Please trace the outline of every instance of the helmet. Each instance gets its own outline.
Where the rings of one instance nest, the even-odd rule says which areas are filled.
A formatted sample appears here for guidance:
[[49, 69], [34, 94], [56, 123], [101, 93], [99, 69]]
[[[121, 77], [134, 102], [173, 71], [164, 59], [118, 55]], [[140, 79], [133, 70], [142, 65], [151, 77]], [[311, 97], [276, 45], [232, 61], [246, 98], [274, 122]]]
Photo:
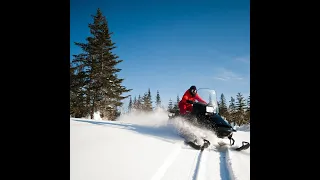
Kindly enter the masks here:
[[197, 92], [197, 90], [196, 86], [192, 85], [189, 89], [189, 93], [190, 92], [192, 96], [195, 96]]

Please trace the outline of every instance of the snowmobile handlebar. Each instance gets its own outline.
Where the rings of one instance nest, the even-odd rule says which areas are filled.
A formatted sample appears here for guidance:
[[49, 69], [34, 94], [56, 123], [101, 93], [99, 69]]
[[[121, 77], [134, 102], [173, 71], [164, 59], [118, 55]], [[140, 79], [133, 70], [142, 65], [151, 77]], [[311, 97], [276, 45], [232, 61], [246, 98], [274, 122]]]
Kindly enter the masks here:
[[194, 104], [195, 102], [190, 100], [186, 100], [186, 102], [190, 104]]

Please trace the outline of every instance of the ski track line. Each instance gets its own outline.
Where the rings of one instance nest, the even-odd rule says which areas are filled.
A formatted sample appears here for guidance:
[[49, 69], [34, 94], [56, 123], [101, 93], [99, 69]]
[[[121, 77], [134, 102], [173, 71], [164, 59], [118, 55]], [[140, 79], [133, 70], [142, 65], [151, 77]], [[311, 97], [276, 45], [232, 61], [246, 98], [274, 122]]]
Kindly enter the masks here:
[[193, 179], [191, 180], [225, 180], [227, 179], [222, 179], [219, 171], [220, 167], [220, 165], [219, 152], [209, 147], [211, 149], [205, 149], [200, 155], [198, 163], [200, 165], [195, 169]]
[[234, 176], [232, 168], [230, 162], [229, 150], [227, 148], [220, 151], [220, 158], [219, 156], [220, 162], [220, 172], [221, 180], [236, 180], [235, 176]]
[[199, 162], [201, 157], [200, 150], [195, 150], [190, 147], [184, 148], [187, 146], [180, 144], [177, 145], [177, 146], [170, 154], [166, 159], [162, 165], [153, 176], [151, 180], [194, 180], [191, 178], [196, 177], [195, 173], [198, 168], [199, 168], [200, 162]]
[[162, 165], [154, 175], [151, 179], [152, 180], [161, 180], [162, 178], [165, 174], [167, 170], [178, 156], [180, 154], [182, 147], [182, 143], [176, 143], [176, 145], [174, 146], [176, 146], [169, 156], [167, 157]]
[[150, 180], [171, 180], [175, 179], [198, 180], [236, 180], [233, 173], [230, 162], [229, 154], [227, 148], [211, 149], [206, 149], [203, 151], [191, 149], [183, 148], [182, 143], [177, 143], [176, 146]]
[[[205, 174], [205, 168], [206, 166], [204, 161], [207, 159], [206, 154], [207, 156], [207, 152], [205, 149], [204, 151], [200, 152], [202, 151], [199, 152], [196, 165], [194, 170], [194, 174], [193, 175], [192, 180], [197, 180], [200, 178], [198, 177], [203, 178], [201, 175]], [[203, 154], [205, 154], [205, 156], [203, 159]]]
[[215, 150], [213, 149], [206, 149], [199, 155], [198, 162], [197, 166], [196, 166], [194, 175], [192, 180], [236, 180], [231, 167], [231, 163], [229, 155], [229, 150], [226, 148], [219, 148]]

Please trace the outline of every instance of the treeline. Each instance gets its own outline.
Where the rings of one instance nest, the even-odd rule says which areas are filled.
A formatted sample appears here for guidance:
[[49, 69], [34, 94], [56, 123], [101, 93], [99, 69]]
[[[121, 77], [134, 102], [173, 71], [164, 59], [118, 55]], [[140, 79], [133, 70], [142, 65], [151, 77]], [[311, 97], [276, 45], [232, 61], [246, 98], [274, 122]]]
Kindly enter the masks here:
[[[111, 39], [112, 32], [109, 32], [108, 24], [106, 18], [98, 8], [96, 13], [93, 17], [93, 22], [88, 25], [90, 30], [91, 36], [86, 38], [86, 43], [74, 42], [82, 49], [82, 53], [74, 55], [70, 63], [70, 116], [80, 118], [89, 116], [93, 119], [94, 113], [99, 111], [102, 119], [115, 120], [120, 114], [120, 109], [123, 105], [123, 100], [130, 97], [128, 111], [141, 111], [150, 112], [158, 108], [165, 109], [169, 112], [174, 112], [179, 111], [178, 104], [180, 100], [178, 94], [175, 101], [170, 99], [166, 109], [162, 104], [158, 89], [154, 99], [149, 88], [143, 95], [133, 96], [124, 96], [123, 94], [132, 91], [121, 84], [125, 81], [116, 74], [122, 70], [115, 66], [124, 61], [111, 51], [116, 48], [115, 44]], [[250, 95], [246, 100], [239, 92], [235, 98], [231, 97], [228, 107], [224, 96], [222, 93], [219, 103], [220, 114], [229, 121], [241, 125], [250, 122]]]
[[70, 115], [73, 117], [85, 117], [89, 116], [93, 119], [94, 112], [99, 111], [102, 119], [114, 120], [120, 115], [119, 108], [123, 105], [122, 101], [129, 96], [123, 96], [123, 94], [132, 90], [122, 85], [123, 80], [116, 74], [122, 70], [115, 66], [122, 62], [116, 54], [112, 53], [112, 50], [116, 48], [114, 43], [111, 39], [112, 32], [109, 32], [108, 24], [106, 18], [98, 8], [96, 14], [92, 16], [94, 21], [88, 25], [92, 36], [86, 38], [86, 43], [75, 42], [75, 44], [81, 48], [83, 52], [74, 56], [70, 64]]
[[[155, 98], [155, 101], [151, 100], [153, 99], [151, 94], [150, 87], [147, 92], [145, 92], [141, 97], [140, 93], [137, 98], [137, 96], [131, 97], [133, 96], [130, 96], [128, 108], [128, 111], [131, 112], [135, 111], [136, 112], [138, 111], [143, 112], [151, 112], [154, 110], [159, 108], [164, 109], [164, 108], [161, 103], [161, 101], [160, 94], [158, 90], [157, 91]], [[155, 103], [155, 106], [153, 106], [153, 103]]]
[[176, 100], [174, 103], [170, 98], [167, 108], [162, 104], [162, 101], [160, 95], [159, 90], [157, 90], [156, 94], [153, 100], [152, 95], [152, 94], [149, 87], [148, 89], [149, 90], [142, 95], [134, 96], [135, 97], [130, 96], [130, 98], [128, 108], [128, 112], [134, 112], [132, 111], [138, 112], [136, 111], [145, 112], [151, 112], [158, 109], [162, 109], [168, 111], [168, 112], [175, 111], [179, 111], [178, 104], [178, 103], [180, 100], [179, 96], [177, 94]]
[[[226, 99], [223, 93], [220, 96], [220, 100], [216, 103], [218, 103], [219, 110], [219, 114], [226, 119], [229, 123], [233, 123], [239, 125], [247, 124], [250, 123], [250, 94], [246, 100], [240, 92], [236, 95], [235, 99], [232, 95], [231, 97], [228, 105]], [[178, 104], [180, 100], [179, 96], [177, 96], [177, 98], [175, 102], [173, 102], [170, 98], [168, 105], [167, 111], [170, 113], [174, 113], [179, 112]]]
[[223, 93], [222, 93], [220, 97], [220, 101], [218, 101], [218, 103], [220, 115], [224, 117], [229, 123], [233, 123], [238, 125], [241, 126], [241, 125], [250, 123], [250, 94], [246, 100], [241, 93], [237, 93], [236, 97], [231, 96], [230, 100], [229, 101], [229, 105], [227, 105], [227, 102], [225, 97]]
[[[233, 123], [239, 125], [247, 124], [250, 123], [250, 95], [246, 99], [239, 91], [235, 97], [235, 99], [232, 95], [228, 103], [223, 93], [220, 96], [220, 100], [216, 103], [218, 103], [219, 111], [220, 115], [226, 119], [229, 123]], [[129, 104], [128, 108], [129, 112], [136, 111], [147, 112], [151, 112], [156, 109], [160, 108], [164, 109], [170, 113], [174, 113], [179, 111], [178, 102], [179, 104], [180, 98], [178, 94], [175, 101], [170, 98], [167, 108], [164, 107], [161, 102], [160, 94], [158, 90], [154, 102], [151, 94], [150, 87], [144, 94], [132, 97], [130, 96]], [[155, 103], [155, 106], [152, 104]]]
[[167, 110], [169, 113], [175, 113], [180, 111], [178, 105], [178, 104], [180, 101], [179, 95], [177, 95], [176, 100], [177, 101], [173, 101], [170, 97]]

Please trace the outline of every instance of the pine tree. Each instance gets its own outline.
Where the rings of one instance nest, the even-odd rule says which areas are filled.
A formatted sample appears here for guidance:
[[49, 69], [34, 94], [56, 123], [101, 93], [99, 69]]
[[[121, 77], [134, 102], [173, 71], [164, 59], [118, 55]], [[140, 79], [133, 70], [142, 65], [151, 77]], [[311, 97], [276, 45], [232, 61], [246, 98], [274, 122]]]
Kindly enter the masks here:
[[144, 111], [148, 112], [153, 110], [151, 96], [150, 88], [147, 93], [146, 92], [142, 98], [143, 106], [143, 111]]
[[170, 97], [168, 105], [168, 110], [167, 111], [171, 113], [173, 112], [173, 103]]
[[137, 104], [137, 108], [136, 109], [140, 111], [143, 109], [142, 104], [142, 98], [140, 94], [138, 96]]
[[243, 113], [246, 108], [245, 100], [242, 94], [239, 92], [236, 97], [237, 98], [236, 105], [236, 110], [242, 113]]
[[124, 79], [119, 78], [117, 74], [121, 69], [115, 67], [124, 60], [119, 60], [117, 55], [113, 54], [112, 50], [116, 48], [114, 43], [110, 40], [112, 34], [109, 30], [106, 18], [102, 14], [101, 10], [98, 7], [96, 15], [92, 15], [94, 22], [89, 24], [90, 32], [92, 36], [87, 38], [86, 37], [87, 43], [83, 43], [75, 42], [75, 45], [81, 47], [84, 53], [73, 55], [74, 59], [73, 62], [78, 70], [82, 70], [82, 76], [85, 80], [85, 84], [83, 87], [85, 90], [85, 95], [89, 104], [91, 118], [93, 118], [93, 113], [98, 110], [102, 112], [111, 120], [115, 119], [117, 115], [117, 108], [123, 105], [122, 99], [129, 97], [121, 95], [132, 90], [121, 85]]
[[229, 114], [228, 119], [230, 120], [228, 120], [231, 124], [231, 122], [236, 123], [235, 121], [236, 113], [235, 99], [231, 96], [231, 100], [229, 102]]
[[180, 100], [179, 95], [177, 95], [176, 102], [174, 104], [173, 111], [175, 112], [179, 112], [179, 108], [178, 105]]
[[156, 107], [159, 108], [161, 107], [161, 101], [158, 89], [157, 91], [156, 100]]
[[83, 76], [84, 76], [83, 72], [77, 72], [77, 69], [75, 68], [70, 64], [70, 115], [77, 118], [81, 118], [86, 116], [89, 112], [90, 109], [87, 106], [85, 92], [82, 87], [84, 86], [84, 80], [85, 80]]
[[223, 116], [227, 118], [228, 116], [228, 110], [225, 97], [223, 93], [222, 93], [220, 97], [219, 108], [220, 115]]
[[237, 123], [239, 126], [243, 124], [245, 119], [245, 113], [246, 105], [245, 100], [242, 94], [239, 92], [236, 97], [237, 99], [236, 103], [237, 119]]
[[247, 111], [250, 111], [250, 94], [247, 99]]
[[246, 120], [249, 124], [250, 122], [250, 94], [247, 99], [247, 107], [246, 116]]
[[128, 108], [128, 110], [130, 113], [133, 107], [132, 97], [130, 96]]
[[136, 95], [133, 100], [132, 110], [136, 110], [137, 108], [137, 100]]
[[153, 110], [153, 107], [152, 102], [153, 104], [151, 92], [150, 87], [148, 90], [148, 97], [147, 95], [148, 99], [148, 110], [151, 111]]

